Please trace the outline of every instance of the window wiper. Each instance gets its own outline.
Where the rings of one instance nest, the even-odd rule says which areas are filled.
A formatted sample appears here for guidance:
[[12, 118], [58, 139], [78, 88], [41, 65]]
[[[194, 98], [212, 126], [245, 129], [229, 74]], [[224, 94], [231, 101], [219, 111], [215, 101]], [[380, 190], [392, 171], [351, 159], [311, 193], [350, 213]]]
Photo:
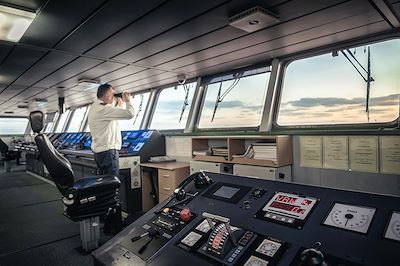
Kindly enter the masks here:
[[141, 97], [137, 113], [136, 112], [135, 118], [133, 122], [133, 124], [134, 126], [136, 122], [140, 112], [142, 111], [142, 108], [144, 96], [142, 93], [140, 96]]
[[185, 92], [185, 97], [182, 108], [179, 120], [179, 124], [181, 122], [184, 112], [189, 103], [188, 104], [189, 89], [189, 85], [184, 83], [183, 88]]
[[242, 77], [243, 73], [237, 73], [234, 81], [233, 82], [224, 93], [223, 92], [221, 96], [222, 86], [222, 80], [219, 87], [218, 94], [216, 100], [212, 117], [211, 122], [213, 122], [219, 103], [221, 103], [223, 100], [232, 90], [239, 82], [241, 77]]
[[[341, 52], [345, 57], [352, 65], [360, 75], [366, 83], [367, 85], [366, 105], [366, 112], [369, 113], [369, 108], [370, 88], [370, 82], [375, 81], [374, 79], [371, 75], [370, 54], [370, 48], [368, 45], [368, 55], [367, 53], [368, 58], [367, 65], [367, 69], [364, 68], [361, 64], [355, 57], [354, 55], [349, 49], [343, 50]], [[364, 72], [366, 72], [367, 77], [364, 77], [359, 68], [357, 67], [346, 53], [347, 52], [351, 57], [361, 68]]]

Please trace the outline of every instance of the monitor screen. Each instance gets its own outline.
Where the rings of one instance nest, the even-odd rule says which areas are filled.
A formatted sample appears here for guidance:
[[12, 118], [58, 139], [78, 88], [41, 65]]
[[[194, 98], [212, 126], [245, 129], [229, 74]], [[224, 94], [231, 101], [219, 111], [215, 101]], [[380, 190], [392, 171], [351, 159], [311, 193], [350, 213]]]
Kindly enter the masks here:
[[227, 199], [231, 199], [240, 189], [241, 188], [226, 186], [221, 186], [218, 190], [213, 193], [214, 196], [221, 197]]

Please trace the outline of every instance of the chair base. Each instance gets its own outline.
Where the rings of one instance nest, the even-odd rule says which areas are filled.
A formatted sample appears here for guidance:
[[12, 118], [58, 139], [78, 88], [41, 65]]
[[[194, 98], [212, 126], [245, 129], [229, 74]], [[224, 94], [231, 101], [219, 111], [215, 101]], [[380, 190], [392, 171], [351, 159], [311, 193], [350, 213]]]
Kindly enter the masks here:
[[11, 166], [12, 162], [7, 160], [4, 160], [4, 172], [11, 172]]
[[87, 252], [95, 249], [99, 247], [100, 231], [100, 220], [99, 216], [95, 216], [97, 217], [93, 217], [80, 221], [80, 236], [82, 244], [82, 248]]

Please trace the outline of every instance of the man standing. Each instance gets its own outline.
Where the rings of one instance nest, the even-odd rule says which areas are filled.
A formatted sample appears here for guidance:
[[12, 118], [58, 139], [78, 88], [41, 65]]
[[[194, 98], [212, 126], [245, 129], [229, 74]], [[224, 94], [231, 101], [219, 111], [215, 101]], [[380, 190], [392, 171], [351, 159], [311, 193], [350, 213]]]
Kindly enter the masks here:
[[[108, 84], [103, 84], [98, 87], [97, 94], [97, 98], [91, 106], [88, 115], [88, 122], [92, 139], [92, 143], [91, 147], [94, 153], [95, 160], [97, 165], [100, 170], [100, 174], [119, 176], [119, 156], [118, 152], [121, 148], [121, 134], [117, 120], [128, 120], [133, 118], [135, 111], [131, 103], [131, 96], [127, 93], [122, 93], [122, 98], [114, 96], [115, 92], [114, 88]], [[114, 106], [114, 99], [116, 100], [118, 106]], [[125, 108], [122, 108], [123, 103], [125, 103]]]

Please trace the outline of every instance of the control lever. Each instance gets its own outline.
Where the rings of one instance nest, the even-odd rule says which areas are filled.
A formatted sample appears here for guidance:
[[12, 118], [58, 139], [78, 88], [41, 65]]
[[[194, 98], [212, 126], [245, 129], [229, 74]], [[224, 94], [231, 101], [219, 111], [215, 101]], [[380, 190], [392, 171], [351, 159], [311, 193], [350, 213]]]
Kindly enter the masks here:
[[131, 242], [135, 242], [144, 237], [148, 236], [150, 237], [158, 235], [158, 231], [154, 228], [152, 226], [149, 230], [141, 235], [134, 237], [131, 239]]
[[132, 238], [131, 241], [134, 242], [147, 236], [149, 236], [149, 240], [138, 250], [138, 253], [141, 254], [145, 251], [147, 247], [153, 239], [157, 238], [160, 234], [156, 228], [151, 227], [147, 232], [143, 234]]
[[235, 247], [237, 246], [237, 242], [235, 237], [233, 234], [229, 222], [230, 224], [230, 219], [226, 217], [221, 216], [205, 212], [202, 215], [207, 221], [210, 227], [214, 232], [215, 228], [215, 225], [214, 227], [213, 221], [223, 223], [229, 235], [230, 239], [232, 243]]

